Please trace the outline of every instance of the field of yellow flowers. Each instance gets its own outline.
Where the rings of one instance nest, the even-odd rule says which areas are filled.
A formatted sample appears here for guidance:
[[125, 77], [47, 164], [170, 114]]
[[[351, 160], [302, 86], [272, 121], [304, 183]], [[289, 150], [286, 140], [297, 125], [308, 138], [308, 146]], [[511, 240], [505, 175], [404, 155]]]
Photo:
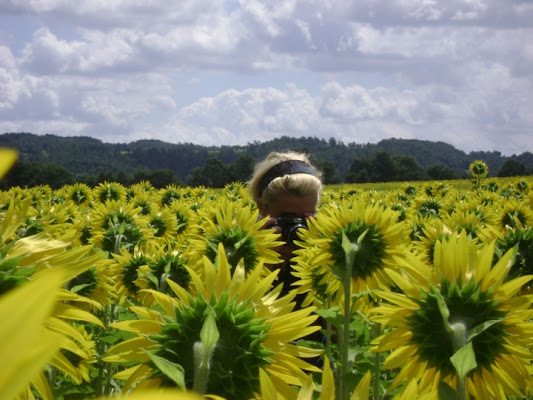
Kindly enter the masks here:
[[[109, 181], [93, 189], [80, 183], [52, 191], [49, 187], [15, 188], [0, 193], [0, 315], [1, 399], [92, 399], [97, 398], [168, 399], [480, 399], [533, 398], [533, 294], [533, 177], [488, 179], [478, 173], [475, 180], [326, 186], [316, 220], [311, 218], [308, 230], [302, 229], [293, 272], [298, 279], [291, 292], [284, 296], [276, 282], [277, 270], [267, 267], [279, 261], [275, 249], [281, 239], [264, 225], [244, 185], [235, 183], [220, 190], [185, 187], [153, 188], [147, 181], [128, 187]], [[298, 298], [304, 307], [294, 307]]]

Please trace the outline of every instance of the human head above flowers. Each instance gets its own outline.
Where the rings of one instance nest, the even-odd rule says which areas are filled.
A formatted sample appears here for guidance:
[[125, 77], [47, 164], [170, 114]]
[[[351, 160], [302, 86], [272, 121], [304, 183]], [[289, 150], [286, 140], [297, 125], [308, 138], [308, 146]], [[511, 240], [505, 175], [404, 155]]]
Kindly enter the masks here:
[[307, 155], [303, 153], [289, 151], [287, 152], [272, 152], [262, 161], [256, 165], [253, 176], [249, 182], [249, 190], [262, 216], [268, 216], [275, 218], [290, 214], [304, 218], [315, 215], [322, 191], [322, 173], [312, 165]]

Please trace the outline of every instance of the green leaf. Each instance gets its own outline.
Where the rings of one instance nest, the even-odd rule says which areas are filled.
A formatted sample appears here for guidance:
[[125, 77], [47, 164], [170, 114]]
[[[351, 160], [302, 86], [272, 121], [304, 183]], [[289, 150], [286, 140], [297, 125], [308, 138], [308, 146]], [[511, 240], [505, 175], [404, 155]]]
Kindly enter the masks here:
[[217, 328], [216, 321], [214, 316], [214, 312], [210, 311], [207, 316], [204, 322], [202, 329], [200, 333], [200, 338], [204, 346], [206, 353], [210, 353], [212, 348], [216, 345], [220, 337], [219, 332]]
[[457, 396], [455, 390], [446, 383], [442, 381], [440, 381], [438, 387], [438, 396], [439, 400], [456, 400]]
[[469, 343], [458, 350], [450, 359], [452, 363], [455, 368], [459, 379], [464, 379], [468, 373], [477, 367], [477, 364], [475, 358], [475, 354], [473, 349], [472, 342]]
[[319, 309], [315, 310], [315, 313], [319, 315], [321, 317], [327, 320], [334, 320], [339, 314], [340, 316], [340, 306], [336, 306], [328, 309]]
[[443, 323], [448, 333], [453, 334], [453, 330], [449, 322], [450, 312], [448, 308], [445, 300], [441, 293], [436, 290], [434, 290], [434, 292], [438, 307], [443, 320]]
[[89, 283], [87, 284], [83, 284], [77, 285], [71, 288], [70, 291], [76, 293], [86, 287], [90, 286], [91, 284]]
[[485, 321], [484, 323], [480, 324], [473, 328], [468, 332], [468, 341], [469, 341], [493, 325], [502, 322], [503, 319], [499, 319], [495, 320]]
[[158, 356], [147, 351], [145, 351], [155, 365], [160, 371], [174, 382], [180, 389], [185, 390], [184, 374], [184, 370], [182, 366], [178, 364], [173, 363], [165, 358]]

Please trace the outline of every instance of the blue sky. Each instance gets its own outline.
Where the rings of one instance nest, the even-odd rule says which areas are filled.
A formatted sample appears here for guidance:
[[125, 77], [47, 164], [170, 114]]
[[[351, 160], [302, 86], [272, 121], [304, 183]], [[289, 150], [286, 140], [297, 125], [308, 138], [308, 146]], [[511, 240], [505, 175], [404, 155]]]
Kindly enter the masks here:
[[203, 145], [239, 145], [254, 141], [267, 141], [281, 136], [331, 138], [346, 143], [373, 143], [392, 137], [446, 142], [463, 151], [499, 151], [508, 156], [533, 150], [533, 0], [276, 0], [266, 1], [188, 0], [117, 0], [95, 1], [63, 0], [3, 0], [0, 4], [0, 132], [50, 133], [65, 136], [91, 136], [106, 142], [128, 142], [148, 138], [177, 143], [195, 143]]

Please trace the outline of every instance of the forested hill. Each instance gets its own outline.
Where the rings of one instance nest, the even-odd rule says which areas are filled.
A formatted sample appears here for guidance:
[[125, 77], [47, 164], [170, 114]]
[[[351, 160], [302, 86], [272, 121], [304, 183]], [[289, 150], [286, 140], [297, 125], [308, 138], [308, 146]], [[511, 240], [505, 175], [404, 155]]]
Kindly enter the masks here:
[[202, 146], [189, 143], [175, 144], [154, 140], [142, 140], [125, 144], [112, 144], [88, 137], [62, 137], [54, 135], [37, 135], [29, 133], [6, 133], [0, 135], [0, 146], [18, 149], [22, 162], [53, 163], [63, 166], [75, 176], [85, 176], [105, 171], [132, 173], [137, 170], [167, 169], [172, 171], [177, 177], [186, 182], [195, 168], [203, 167], [209, 159], [216, 159], [225, 164], [232, 164], [243, 158], [259, 160], [272, 151], [291, 150], [308, 152], [317, 163], [331, 162], [340, 176], [344, 177], [355, 159], [368, 158], [383, 150], [393, 156], [405, 156], [413, 158], [421, 167], [428, 168], [437, 165], [451, 169], [458, 175], [464, 175], [468, 170], [469, 164], [476, 159], [483, 159], [495, 175], [502, 165], [509, 159], [513, 159], [521, 163], [529, 169], [533, 169], [533, 154], [528, 152], [507, 157], [497, 151], [489, 152], [472, 152], [468, 154], [446, 143], [407, 139], [387, 139], [374, 144], [341, 143], [332, 138], [328, 140], [309, 137], [293, 138], [284, 136], [267, 142], [254, 142], [239, 146]]

